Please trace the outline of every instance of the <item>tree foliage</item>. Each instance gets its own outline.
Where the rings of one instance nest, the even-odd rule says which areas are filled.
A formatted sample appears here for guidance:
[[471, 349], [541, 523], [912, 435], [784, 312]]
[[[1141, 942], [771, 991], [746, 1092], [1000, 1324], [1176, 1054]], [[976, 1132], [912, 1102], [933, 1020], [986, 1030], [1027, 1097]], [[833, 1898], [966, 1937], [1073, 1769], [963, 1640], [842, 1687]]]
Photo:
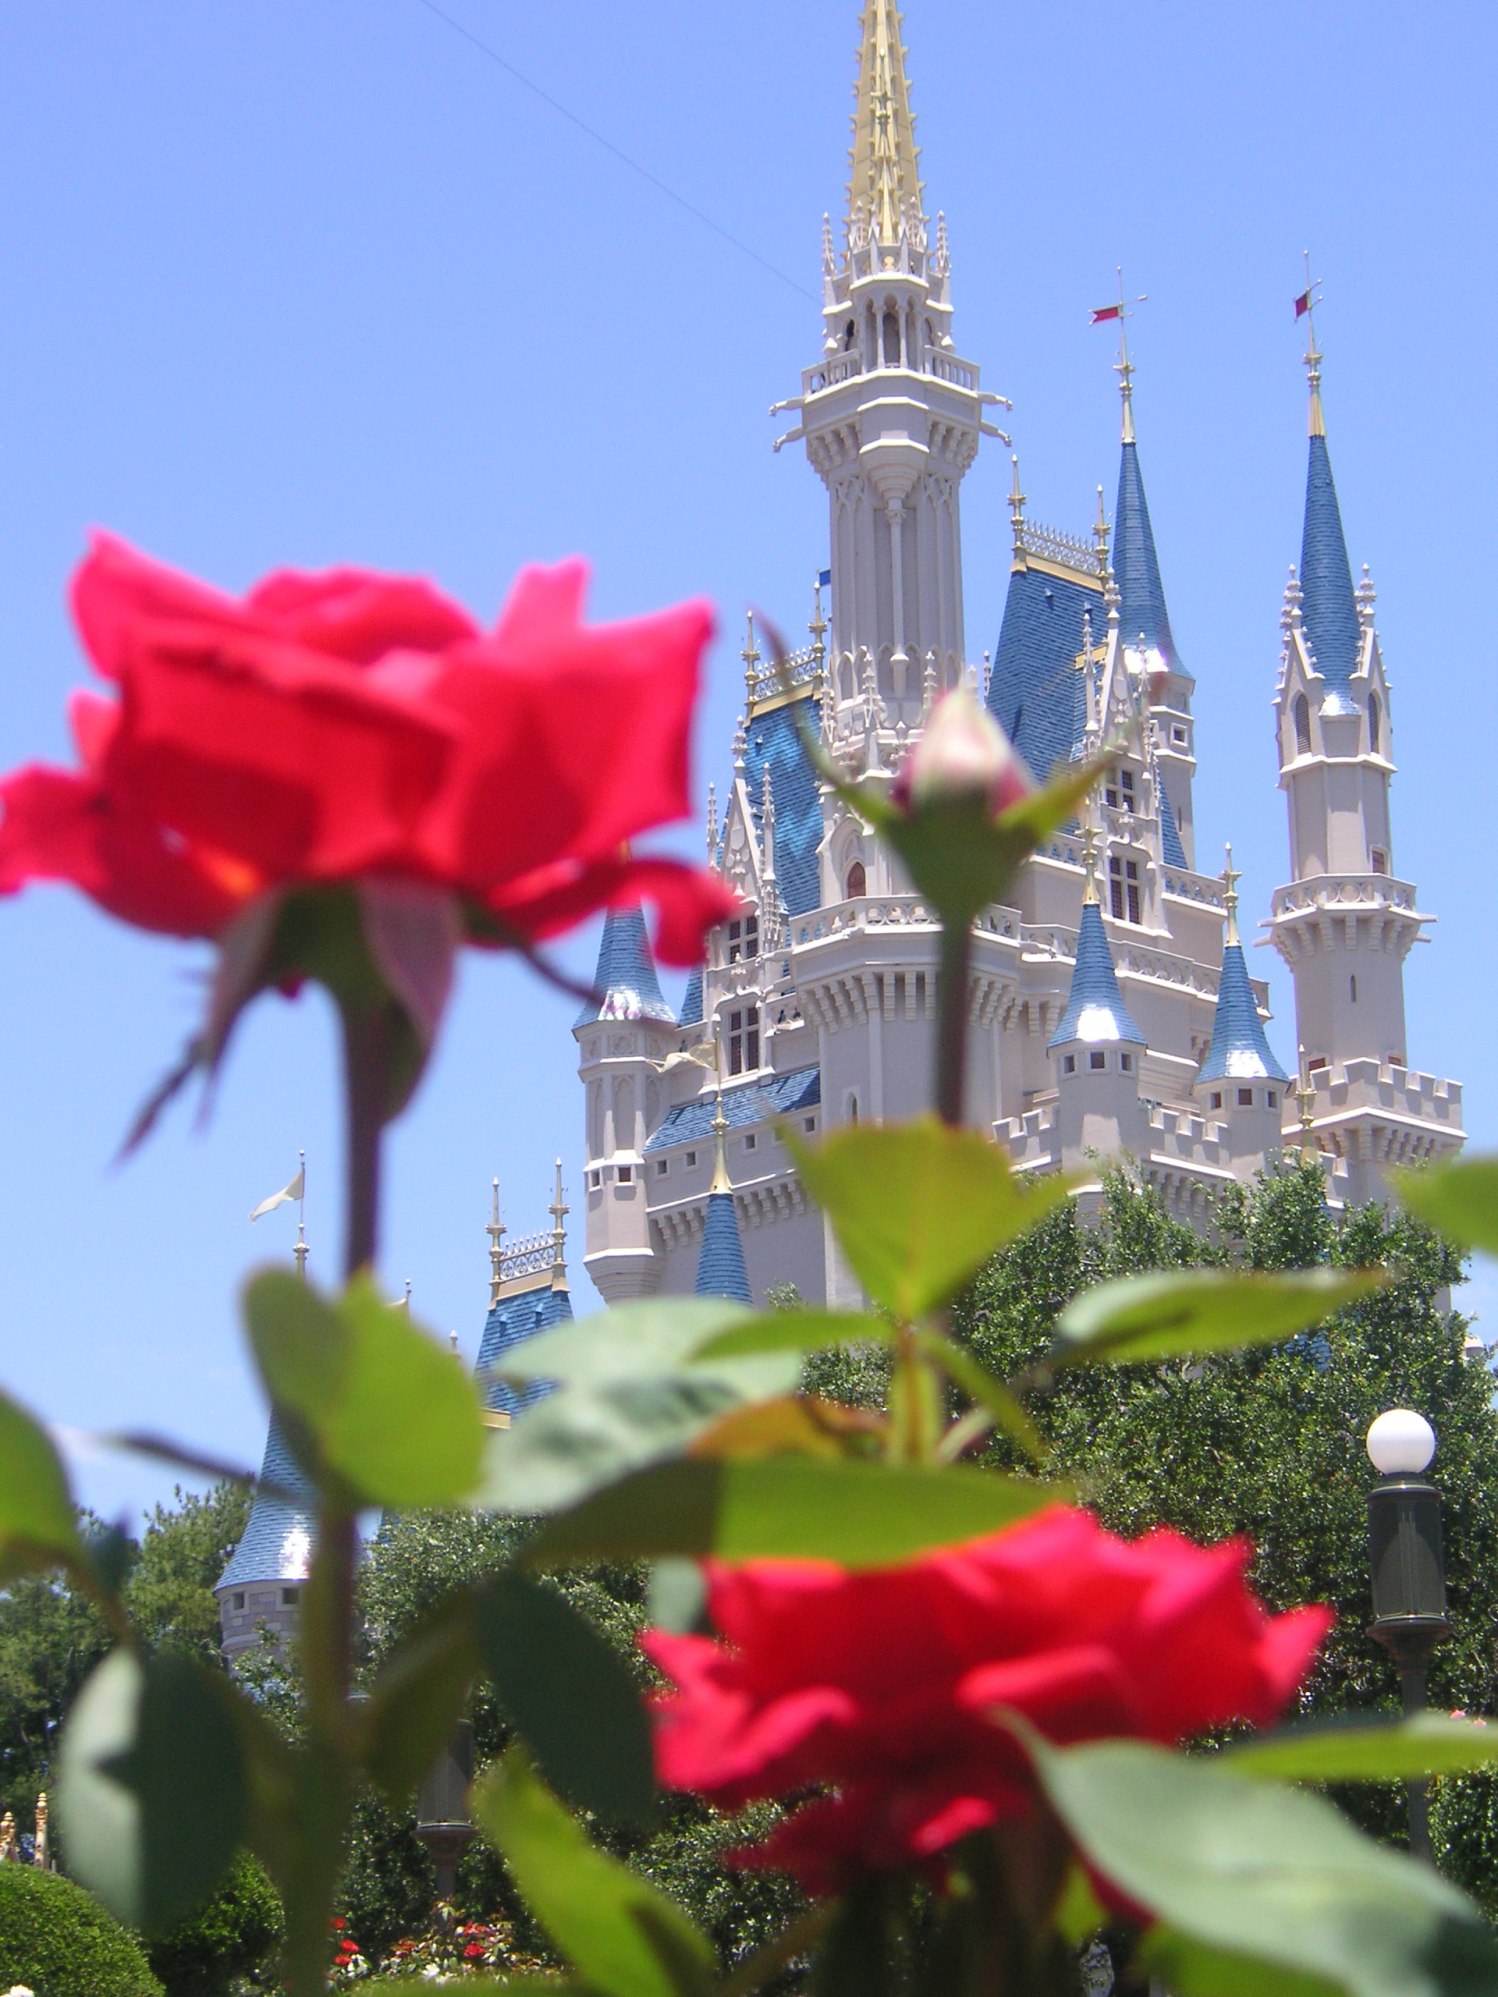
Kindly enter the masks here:
[[35, 1992], [37, 1997], [164, 1997], [139, 1941], [108, 1914], [92, 1895], [62, 1875], [21, 1864], [0, 1864], [0, 1986], [20, 1985]]

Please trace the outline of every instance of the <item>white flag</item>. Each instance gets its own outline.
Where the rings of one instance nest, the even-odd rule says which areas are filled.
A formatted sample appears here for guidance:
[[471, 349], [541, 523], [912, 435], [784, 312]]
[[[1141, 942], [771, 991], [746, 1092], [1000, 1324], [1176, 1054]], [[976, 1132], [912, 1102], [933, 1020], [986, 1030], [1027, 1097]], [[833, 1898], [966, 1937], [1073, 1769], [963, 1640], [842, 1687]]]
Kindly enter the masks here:
[[250, 1214], [249, 1219], [253, 1222], [284, 1204], [301, 1200], [304, 1193], [305, 1168], [303, 1167], [285, 1188], [262, 1201]]

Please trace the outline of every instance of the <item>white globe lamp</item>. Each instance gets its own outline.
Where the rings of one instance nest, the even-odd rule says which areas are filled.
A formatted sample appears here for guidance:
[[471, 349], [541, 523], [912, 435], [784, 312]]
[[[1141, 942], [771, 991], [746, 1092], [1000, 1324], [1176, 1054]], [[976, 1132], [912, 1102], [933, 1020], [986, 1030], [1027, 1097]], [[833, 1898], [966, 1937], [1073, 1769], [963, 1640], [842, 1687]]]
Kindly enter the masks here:
[[1385, 1411], [1376, 1418], [1367, 1431], [1366, 1450], [1373, 1465], [1383, 1476], [1418, 1475], [1429, 1467], [1436, 1449], [1436, 1435], [1429, 1421], [1417, 1411], [1402, 1408]]

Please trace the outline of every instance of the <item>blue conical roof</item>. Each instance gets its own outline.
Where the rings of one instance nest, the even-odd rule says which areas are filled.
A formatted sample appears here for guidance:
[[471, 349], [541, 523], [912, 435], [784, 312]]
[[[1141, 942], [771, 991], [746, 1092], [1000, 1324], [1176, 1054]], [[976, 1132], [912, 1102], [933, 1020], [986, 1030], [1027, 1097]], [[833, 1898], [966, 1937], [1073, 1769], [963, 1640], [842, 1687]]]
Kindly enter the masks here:
[[309, 1569], [317, 1508], [316, 1491], [293, 1455], [277, 1412], [273, 1408], [257, 1491], [246, 1527], [217, 1584], [219, 1589], [273, 1581], [288, 1583], [306, 1580]]
[[675, 1017], [661, 990], [641, 909], [637, 907], [610, 910], [605, 918], [594, 981], [598, 996], [585, 1004], [574, 1025], [581, 1026], [603, 1019], [633, 1020], [648, 1019], [675, 1024]]
[[747, 1275], [734, 1200], [731, 1192], [715, 1190], [709, 1194], [695, 1284], [695, 1294], [700, 1297], [721, 1298], [748, 1305], [753, 1302]]
[[1228, 1079], [1265, 1079], [1286, 1083], [1287, 1077], [1268, 1044], [1248, 974], [1242, 944], [1233, 940], [1225, 945], [1212, 1039], [1197, 1079], [1206, 1082]]
[[1077, 951], [1067, 1008], [1048, 1045], [1051, 1049], [1068, 1042], [1146, 1044], [1144, 1036], [1133, 1021], [1121, 996], [1111, 952], [1098, 905], [1092, 901], [1083, 905], [1078, 934]]
[[1303, 622], [1307, 642], [1329, 690], [1344, 694], [1360, 659], [1361, 633], [1342, 521], [1325, 436], [1313, 433], [1310, 443], [1300, 574]]
[[1182, 671], [1171, 630], [1136, 444], [1132, 439], [1122, 445], [1114, 543], [1114, 573], [1120, 596], [1120, 630], [1124, 646], [1134, 648], [1142, 634], [1146, 646], [1158, 651], [1171, 671]]
[[550, 1390], [542, 1381], [518, 1386], [494, 1376], [503, 1356], [513, 1347], [557, 1325], [571, 1321], [573, 1315], [569, 1291], [555, 1282], [551, 1271], [544, 1272], [532, 1287], [501, 1296], [489, 1309], [475, 1367], [475, 1376], [487, 1408], [516, 1416]]

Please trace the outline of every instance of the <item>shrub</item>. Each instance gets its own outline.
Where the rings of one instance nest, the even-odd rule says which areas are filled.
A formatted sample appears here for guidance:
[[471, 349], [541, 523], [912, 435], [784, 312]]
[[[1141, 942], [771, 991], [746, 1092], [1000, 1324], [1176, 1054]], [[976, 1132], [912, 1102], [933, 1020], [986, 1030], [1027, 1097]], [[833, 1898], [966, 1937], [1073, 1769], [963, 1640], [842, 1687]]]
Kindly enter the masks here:
[[264, 1869], [246, 1854], [239, 1854], [221, 1888], [194, 1916], [161, 1939], [148, 1944], [149, 1965], [166, 1989], [167, 1997], [229, 1997], [236, 1981], [262, 1969], [279, 1944], [283, 1927], [280, 1901]]
[[114, 1920], [83, 1888], [63, 1876], [20, 1863], [0, 1864], [0, 1990], [21, 1983], [39, 1997], [164, 1997], [138, 1940]]

